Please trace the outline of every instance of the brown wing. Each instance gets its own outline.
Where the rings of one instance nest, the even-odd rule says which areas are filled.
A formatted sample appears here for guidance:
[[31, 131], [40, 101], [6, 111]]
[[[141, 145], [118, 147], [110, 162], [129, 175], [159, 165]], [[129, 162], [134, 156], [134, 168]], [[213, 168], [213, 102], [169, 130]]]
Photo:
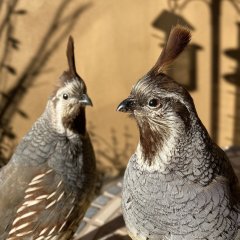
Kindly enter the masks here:
[[31, 179], [24, 193], [24, 197], [20, 204], [17, 207], [15, 215], [8, 230], [7, 240], [21, 239], [26, 237], [40, 240], [41, 239], [51, 239], [56, 236], [61, 236], [69, 227], [72, 223], [73, 218], [80, 219], [79, 213], [80, 211], [77, 196], [70, 192], [65, 190], [66, 189], [60, 175], [56, 175], [52, 169], [47, 168], [43, 171]]
[[12, 160], [7, 165], [2, 168], [0, 174], [0, 232], [0, 239], [5, 239], [7, 231], [9, 230], [13, 218], [17, 209], [18, 204], [20, 204], [24, 197], [24, 192], [32, 178], [33, 178], [36, 173], [37, 175], [40, 169], [36, 166], [24, 166], [20, 167], [16, 165]]

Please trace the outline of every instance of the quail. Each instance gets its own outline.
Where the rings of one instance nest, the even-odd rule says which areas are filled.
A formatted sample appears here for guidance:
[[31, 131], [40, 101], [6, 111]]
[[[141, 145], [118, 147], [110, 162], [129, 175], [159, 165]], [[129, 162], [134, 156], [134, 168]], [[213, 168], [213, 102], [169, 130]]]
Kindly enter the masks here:
[[96, 174], [95, 158], [93, 148], [86, 127], [85, 107], [92, 104], [91, 100], [87, 94], [87, 89], [83, 80], [77, 73], [75, 65], [73, 37], [69, 37], [67, 49], [67, 55], [69, 70], [64, 72], [59, 79], [57, 87], [49, 99], [43, 113], [33, 125], [31, 129], [24, 137], [18, 146], [9, 162], [0, 172], [0, 240], [6, 240], [25, 239], [23, 240], [71, 239], [85, 212], [92, 199], [95, 186]]
[[239, 239], [238, 230], [240, 224], [239, 205], [239, 187], [238, 180], [228, 159], [224, 152], [213, 142], [198, 116], [192, 98], [185, 88], [176, 82], [166, 74], [166, 70], [189, 43], [192, 34], [185, 27], [178, 25], [172, 28], [167, 42], [153, 68], [134, 85], [128, 98], [121, 102], [116, 110], [128, 113], [137, 123], [140, 138], [135, 152], [129, 160], [124, 176], [122, 199], [122, 207], [124, 218], [129, 234], [133, 240], [181, 240], [206, 239], [228, 240]]

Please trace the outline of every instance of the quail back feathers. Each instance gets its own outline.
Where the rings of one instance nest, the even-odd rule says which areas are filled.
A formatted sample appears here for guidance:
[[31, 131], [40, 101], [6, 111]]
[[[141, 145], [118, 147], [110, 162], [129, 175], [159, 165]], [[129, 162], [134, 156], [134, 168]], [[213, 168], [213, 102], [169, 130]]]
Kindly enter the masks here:
[[240, 224], [239, 202], [240, 198], [238, 180], [225, 153], [212, 141], [198, 116], [191, 96], [182, 86], [165, 74], [167, 67], [184, 49], [190, 40], [190, 32], [185, 27], [177, 26], [172, 29], [167, 42], [160, 56], [155, 65], [144, 77], [139, 80], [132, 90], [130, 96], [119, 105], [118, 111], [127, 112], [136, 120], [139, 129], [140, 139], [137, 149], [129, 161], [124, 178], [122, 200], [122, 208], [127, 228], [132, 239], [145, 240], [182, 240], [205, 239], [230, 240], [239, 239], [238, 232]]
[[71, 36], [68, 41], [67, 54], [69, 67], [68, 71], [64, 72], [60, 78], [59, 85], [51, 97], [50, 97], [44, 112], [36, 122], [20, 143], [8, 164], [0, 170], [0, 240], [29, 239], [70, 239], [73, 235], [90, 202], [93, 195], [96, 177], [95, 158], [91, 142], [86, 129], [85, 106], [92, 105], [90, 98], [88, 97], [85, 83], [77, 73], [75, 65], [73, 40]]

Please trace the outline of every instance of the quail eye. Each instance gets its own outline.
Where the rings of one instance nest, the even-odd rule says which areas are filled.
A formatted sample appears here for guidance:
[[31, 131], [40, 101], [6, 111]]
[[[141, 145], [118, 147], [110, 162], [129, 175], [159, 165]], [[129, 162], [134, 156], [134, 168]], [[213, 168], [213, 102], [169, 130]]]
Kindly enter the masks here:
[[159, 106], [160, 106], [160, 100], [158, 99], [151, 99], [148, 103], [148, 104], [151, 108], [155, 108]]
[[64, 93], [63, 95], [63, 99], [67, 100], [68, 98], [68, 94]]

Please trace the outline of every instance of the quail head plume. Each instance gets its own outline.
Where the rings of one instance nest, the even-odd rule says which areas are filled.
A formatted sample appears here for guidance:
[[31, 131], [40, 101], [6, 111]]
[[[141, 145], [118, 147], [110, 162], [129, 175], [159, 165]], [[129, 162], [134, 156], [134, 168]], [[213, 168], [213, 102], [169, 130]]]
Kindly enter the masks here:
[[136, 120], [140, 135], [140, 140], [136, 150], [129, 161], [124, 178], [122, 200], [123, 215], [130, 235], [132, 239], [151, 240], [167, 239], [176, 240], [210, 239], [227, 240], [238, 239], [237, 235], [239, 226], [239, 190], [238, 181], [228, 159], [223, 151], [212, 141], [198, 116], [191, 96], [182, 86], [165, 74], [166, 69], [173, 60], [182, 52], [189, 42], [191, 35], [188, 29], [177, 25], [171, 30], [168, 41], [154, 67], [142, 78], [133, 87], [129, 97], [118, 106], [118, 111], [127, 112]]
[[20, 143], [8, 164], [0, 170], [0, 240], [29, 239], [70, 239], [73, 235], [89, 204], [93, 195], [96, 177], [95, 162], [94, 154], [91, 142], [86, 129], [85, 106], [92, 105], [90, 98], [88, 97], [85, 83], [77, 73], [75, 65], [73, 40], [71, 36], [68, 42], [67, 55], [69, 70], [63, 73], [56, 89], [49, 99], [45, 110], [38, 120], [34, 123], [32, 128], [25, 136]]

